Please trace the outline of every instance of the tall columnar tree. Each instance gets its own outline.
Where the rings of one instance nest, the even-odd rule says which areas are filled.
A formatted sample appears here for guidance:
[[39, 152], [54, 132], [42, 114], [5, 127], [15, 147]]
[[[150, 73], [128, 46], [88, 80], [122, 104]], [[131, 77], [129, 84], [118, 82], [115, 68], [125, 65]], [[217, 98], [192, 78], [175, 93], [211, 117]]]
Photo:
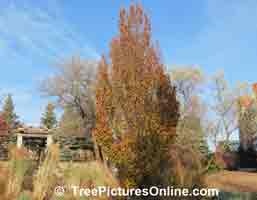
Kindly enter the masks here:
[[11, 93], [10, 95], [9, 93], [5, 99], [2, 112], [2, 116], [7, 124], [8, 124], [9, 128], [15, 128], [15, 126], [16, 126], [18, 122], [17, 121], [18, 117], [15, 112], [15, 107], [13, 101]]
[[55, 127], [56, 127], [57, 121], [56, 116], [54, 110], [55, 109], [53, 104], [52, 103], [48, 103], [46, 107], [45, 113], [43, 113], [43, 115], [41, 119], [41, 124], [45, 127], [49, 129], [51, 129]]
[[128, 186], [133, 185], [146, 187], [154, 184], [165, 185], [170, 177], [166, 176], [168, 160], [168, 150], [169, 146], [174, 140], [176, 126], [179, 115], [175, 89], [171, 84], [169, 78], [166, 74], [157, 49], [153, 44], [151, 40], [151, 31], [149, 19], [144, 13], [142, 7], [131, 5], [129, 11], [122, 9], [120, 12], [119, 29], [119, 35], [113, 39], [111, 43], [110, 58], [110, 64], [104, 56], [100, 64], [97, 78], [96, 93], [96, 127], [94, 131], [94, 135], [105, 158], [111, 160], [118, 169], [119, 175], [123, 184]]

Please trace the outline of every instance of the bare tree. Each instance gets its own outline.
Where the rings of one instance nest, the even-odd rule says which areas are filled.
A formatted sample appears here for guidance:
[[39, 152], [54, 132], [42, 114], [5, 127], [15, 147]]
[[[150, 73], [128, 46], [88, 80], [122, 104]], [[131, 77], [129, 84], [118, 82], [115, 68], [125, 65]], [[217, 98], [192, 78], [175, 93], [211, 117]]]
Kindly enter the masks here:
[[212, 85], [210, 95], [211, 102], [210, 105], [210, 111], [212, 111], [211, 116], [211, 123], [206, 123], [209, 127], [210, 138], [213, 139], [213, 143], [217, 148], [218, 141], [223, 140], [227, 145], [231, 141], [231, 137], [238, 132], [238, 101], [241, 95], [246, 94], [248, 89], [247, 84], [240, 83], [233, 87], [229, 87], [228, 82], [225, 80], [223, 72], [219, 72], [214, 75], [211, 79]]
[[204, 86], [205, 79], [204, 75], [202, 71], [198, 66], [191, 65], [189, 66], [175, 66], [171, 71], [170, 75], [172, 83], [176, 87], [177, 93], [178, 98], [180, 102], [180, 116], [181, 118], [185, 117], [188, 113], [192, 111], [192, 104], [196, 103], [196, 100], [202, 91], [201, 91], [203, 84]]
[[204, 75], [202, 71], [199, 67], [193, 66], [184, 66], [180, 67], [176, 67], [171, 71], [170, 75], [172, 83], [176, 87], [177, 93], [178, 98], [180, 103], [180, 117], [177, 129], [178, 134], [177, 139], [177, 143], [183, 146], [187, 146], [189, 148], [199, 149], [205, 139], [204, 131], [203, 131], [201, 123], [206, 113], [206, 107], [201, 96], [202, 91], [204, 84], [205, 79]]
[[[225, 143], [229, 143], [235, 134], [238, 133], [238, 101], [239, 97], [249, 93], [248, 88], [250, 87], [245, 83], [239, 83], [234, 87], [230, 87], [227, 81], [225, 80], [223, 72], [220, 72], [210, 77], [206, 77], [200, 68], [193, 66], [184, 66], [180, 67], [177, 67], [172, 70], [170, 75], [172, 82], [176, 87], [179, 101], [180, 101], [180, 120], [178, 128], [180, 140], [184, 143], [187, 142], [190, 144], [196, 144], [196, 141], [201, 137], [206, 137], [216, 147], [219, 141], [225, 141]], [[197, 123], [198, 125], [198, 131], [194, 128]], [[201, 127], [203, 134], [199, 134], [200, 127]], [[192, 117], [196, 119], [192, 120]], [[193, 124], [190, 123], [193, 121]], [[198, 124], [201, 123], [201, 126]], [[208, 87], [210, 83], [210, 87]]]
[[79, 57], [72, 57], [72, 59], [64, 62], [56, 66], [56, 71], [54, 75], [49, 77], [45, 80], [43, 82], [41, 86], [41, 90], [45, 95], [53, 97], [57, 97], [57, 103], [62, 107], [68, 106], [73, 108], [76, 110], [83, 120], [84, 125], [89, 134], [90, 130], [94, 127], [95, 121], [95, 103], [94, 86], [96, 73], [97, 63], [96, 61], [83, 60]]

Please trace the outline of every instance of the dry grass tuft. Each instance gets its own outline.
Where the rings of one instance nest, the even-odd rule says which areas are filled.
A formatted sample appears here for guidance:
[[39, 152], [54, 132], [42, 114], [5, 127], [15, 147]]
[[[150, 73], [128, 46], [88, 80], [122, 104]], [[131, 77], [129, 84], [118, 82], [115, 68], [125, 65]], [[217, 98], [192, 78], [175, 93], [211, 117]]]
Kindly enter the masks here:
[[34, 187], [33, 196], [33, 200], [43, 200], [49, 196], [51, 196], [54, 190], [54, 187], [57, 181], [57, 176], [56, 176], [58, 164], [59, 162], [59, 149], [57, 145], [53, 145], [49, 147], [46, 157], [42, 164], [39, 168], [36, 175], [35, 175], [33, 183]]
[[[108, 186], [114, 188], [119, 186], [119, 182], [117, 180], [112, 174], [110, 170], [104, 165], [100, 162], [94, 161], [95, 162], [90, 162], [81, 164], [77, 164], [71, 163], [69, 165], [63, 166], [63, 184], [66, 186], [78, 186], [82, 188], [95, 188], [99, 186]], [[111, 198], [105, 197], [107, 196], [99, 197], [84, 197], [82, 198], [78, 196], [76, 197], [73, 196], [71, 191], [69, 191], [63, 198], [63, 200], [70, 200], [87, 199], [94, 200], [104, 199], [106, 200]]]
[[5, 177], [6, 177], [5, 183], [6, 183], [4, 187], [5, 189], [5, 195], [9, 198], [14, 197], [12, 198], [17, 198], [22, 189], [23, 182], [26, 174], [30, 168], [32, 163], [29, 159], [30, 158], [30, 154], [25, 148], [21, 148], [13, 147], [10, 150], [10, 155], [11, 159], [8, 164], [6, 173]]
[[[72, 186], [70, 185], [78, 186], [82, 188], [94, 188], [100, 186], [118, 187], [119, 183], [106, 166], [99, 162], [75, 163], [71, 162], [69, 163], [59, 162], [59, 147], [56, 145], [52, 145], [48, 150], [45, 160], [40, 165], [35, 175], [29, 173], [32, 162], [30, 155], [26, 149], [11, 148], [11, 161], [4, 163], [0, 163], [0, 200], [52, 200], [56, 199], [63, 200], [80, 200], [84, 199], [91, 200], [109, 200], [110, 198], [105, 196], [101, 197], [84, 197], [74, 196], [69, 189], [63, 197], [58, 197], [54, 195], [54, 188], [57, 186]], [[28, 191], [24, 189], [25, 176], [31, 176], [30, 180], [33, 187], [33, 191]]]

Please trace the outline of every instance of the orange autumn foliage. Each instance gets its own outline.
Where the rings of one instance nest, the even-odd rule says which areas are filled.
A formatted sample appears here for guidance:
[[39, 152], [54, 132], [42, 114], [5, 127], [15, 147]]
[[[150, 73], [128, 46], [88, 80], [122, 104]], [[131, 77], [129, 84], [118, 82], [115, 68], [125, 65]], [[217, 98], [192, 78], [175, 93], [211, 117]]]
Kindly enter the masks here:
[[[109, 64], [104, 56], [99, 65], [96, 89], [96, 127], [93, 133], [105, 156], [109, 159], [119, 168], [119, 172], [125, 172], [121, 175], [125, 185], [135, 184], [139, 182], [134, 178], [137, 174], [138, 166], [142, 166], [143, 160], [138, 159], [150, 152], [143, 152], [158, 147], [152, 156], [148, 155], [150, 159], [155, 159], [158, 163], [162, 158], [156, 157], [161, 151], [163, 156], [168, 152], [167, 148], [174, 138], [176, 125], [179, 117], [178, 110], [178, 105], [175, 88], [171, 84], [169, 78], [166, 74], [157, 49], [153, 44], [151, 40], [151, 29], [148, 17], [145, 15], [141, 6], [131, 5], [129, 11], [122, 9], [120, 12], [119, 29], [119, 35], [112, 40], [111, 44]], [[154, 161], [149, 160], [149, 172], [153, 169]], [[144, 149], [137, 148], [139, 145], [146, 146]], [[156, 151], [159, 151], [157, 155]]]
[[255, 94], [256, 96], [257, 94], [257, 83], [254, 83], [252, 86], [253, 91]]
[[255, 84], [252, 84], [252, 90], [255, 95], [255, 98], [250, 96], [248, 95], [241, 96], [239, 99], [239, 104], [241, 107], [248, 108], [257, 100], [254, 99], [256, 99], [257, 91], [257, 83], [253, 83]]
[[239, 103], [241, 107], [248, 108], [252, 105], [254, 101], [253, 98], [247, 95], [243, 96], [241, 96], [239, 100]]

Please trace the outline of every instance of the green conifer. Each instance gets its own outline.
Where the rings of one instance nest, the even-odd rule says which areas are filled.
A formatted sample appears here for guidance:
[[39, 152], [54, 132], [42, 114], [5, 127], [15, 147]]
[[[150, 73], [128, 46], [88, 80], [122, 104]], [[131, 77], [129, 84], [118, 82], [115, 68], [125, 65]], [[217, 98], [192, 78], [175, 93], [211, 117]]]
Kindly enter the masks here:
[[46, 105], [46, 110], [41, 119], [41, 124], [45, 127], [49, 129], [51, 129], [55, 127], [56, 127], [57, 121], [56, 116], [54, 110], [55, 108], [53, 104], [52, 103], [48, 103], [47, 107]]
[[9, 128], [15, 128], [18, 123], [17, 118], [18, 120], [18, 117], [15, 112], [15, 107], [13, 101], [11, 93], [10, 95], [9, 93], [5, 99], [3, 106], [2, 115], [7, 124], [8, 124]]

